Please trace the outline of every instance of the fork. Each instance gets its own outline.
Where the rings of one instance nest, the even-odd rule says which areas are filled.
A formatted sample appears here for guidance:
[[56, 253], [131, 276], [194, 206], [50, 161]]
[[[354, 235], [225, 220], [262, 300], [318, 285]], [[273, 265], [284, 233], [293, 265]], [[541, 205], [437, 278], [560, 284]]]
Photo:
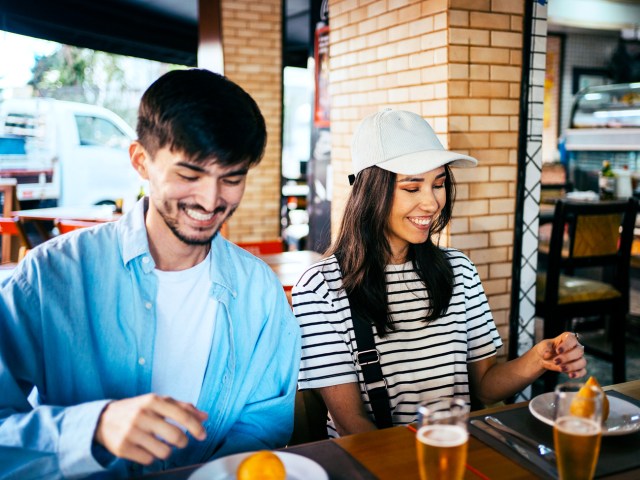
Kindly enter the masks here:
[[502, 423], [498, 418], [489, 415], [484, 417], [484, 419], [488, 424], [513, 436], [535, 448], [541, 456], [555, 463], [556, 459], [554, 450], [543, 444], [539, 443]]

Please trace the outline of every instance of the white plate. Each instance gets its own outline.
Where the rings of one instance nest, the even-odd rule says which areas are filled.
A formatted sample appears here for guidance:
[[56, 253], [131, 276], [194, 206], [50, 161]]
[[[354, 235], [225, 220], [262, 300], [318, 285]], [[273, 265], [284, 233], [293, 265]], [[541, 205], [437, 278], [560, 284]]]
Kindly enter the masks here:
[[[633, 433], [640, 430], [640, 408], [629, 402], [613, 396], [608, 396], [610, 408], [609, 416], [604, 425], [602, 434], [605, 436], [623, 435]], [[529, 410], [537, 419], [549, 425], [553, 425], [555, 411], [554, 396], [554, 392], [548, 392], [537, 396], [529, 402]]]
[[[256, 452], [244, 452], [220, 458], [206, 464], [196, 470], [189, 476], [189, 480], [235, 480], [237, 467], [248, 456]], [[281, 459], [284, 464], [287, 474], [286, 480], [329, 480], [327, 473], [318, 463], [306, 457], [291, 453], [278, 451], [274, 453]]]

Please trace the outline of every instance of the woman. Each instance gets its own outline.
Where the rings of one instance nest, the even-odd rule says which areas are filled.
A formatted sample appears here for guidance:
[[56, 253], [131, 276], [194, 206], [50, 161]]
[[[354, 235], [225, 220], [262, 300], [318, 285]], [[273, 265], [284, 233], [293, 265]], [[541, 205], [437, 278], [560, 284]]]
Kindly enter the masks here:
[[328, 432], [332, 436], [358, 433], [376, 428], [367, 391], [364, 387], [361, 366], [356, 364], [357, 350], [353, 318], [372, 326], [394, 426], [414, 421], [418, 403], [428, 398], [443, 396], [461, 396], [470, 401], [470, 393], [485, 404], [495, 403], [520, 391], [547, 370], [561, 371], [576, 379], [586, 373], [583, 349], [573, 334], [565, 333], [551, 340], [543, 340], [521, 357], [506, 363], [496, 363], [496, 351], [502, 345], [475, 267], [459, 250], [438, 247], [438, 235], [451, 220], [455, 188], [450, 166], [470, 167], [478, 164], [474, 158], [444, 150], [428, 123], [418, 115], [403, 111], [385, 110], [365, 119], [355, 132], [352, 150], [355, 179], [338, 235], [326, 258], [306, 271], [293, 289], [293, 307], [302, 329], [303, 351], [298, 388], [318, 390], [329, 410]]

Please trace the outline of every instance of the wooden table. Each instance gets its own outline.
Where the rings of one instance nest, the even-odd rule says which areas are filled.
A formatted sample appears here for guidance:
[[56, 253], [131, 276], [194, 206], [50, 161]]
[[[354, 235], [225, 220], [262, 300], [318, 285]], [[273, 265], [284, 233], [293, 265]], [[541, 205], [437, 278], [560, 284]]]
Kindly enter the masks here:
[[38, 221], [52, 221], [56, 219], [105, 222], [114, 221], [120, 218], [121, 214], [115, 214], [113, 210], [113, 206], [107, 205], [100, 205], [96, 206], [70, 207], [57, 207], [12, 211], [12, 215], [20, 217], [21, 220]]
[[289, 251], [280, 253], [259, 255], [259, 257], [269, 265], [282, 283], [290, 303], [291, 303], [291, 289], [304, 271], [310, 266], [318, 261], [322, 258], [322, 254], [309, 250], [301, 251]]
[[[344, 437], [334, 441], [344, 448], [370, 471], [382, 480], [419, 480], [413, 432], [404, 427], [396, 427], [391, 429]], [[467, 464], [491, 479], [532, 479], [532, 473], [474, 437], [470, 436]], [[621, 393], [640, 400], [640, 379], [604, 388], [607, 390], [613, 389]], [[478, 417], [497, 412], [522, 407], [526, 403], [520, 403], [472, 412], [472, 417]], [[613, 479], [640, 479], [640, 468], [633, 471], [605, 477]], [[480, 478], [467, 470], [465, 479], [476, 479]]]
[[[415, 435], [408, 427], [395, 427], [389, 429], [376, 431], [308, 444], [321, 448], [324, 443], [335, 442], [355, 458], [368, 470], [381, 480], [419, 480], [415, 446]], [[492, 480], [528, 480], [535, 477], [531, 472], [474, 437], [470, 435], [467, 464]], [[604, 388], [606, 390], [613, 389], [621, 393], [640, 400], [640, 379]], [[186, 479], [198, 466], [191, 466], [153, 475], [149, 477], [170, 480]], [[472, 412], [472, 417], [478, 417], [510, 409], [520, 408], [527, 404], [523, 403], [508, 405]], [[640, 478], [640, 468], [630, 471], [608, 476], [607, 479], [628, 480]], [[464, 480], [476, 480], [484, 478], [467, 469]]]
[[11, 215], [19, 217], [24, 222], [33, 222], [43, 240], [47, 240], [52, 237], [43, 222], [52, 222], [57, 219], [96, 222], [107, 222], [114, 221], [120, 218], [121, 214], [114, 213], [113, 206], [109, 205], [96, 205], [98, 206], [56, 207], [22, 210], [13, 211]]

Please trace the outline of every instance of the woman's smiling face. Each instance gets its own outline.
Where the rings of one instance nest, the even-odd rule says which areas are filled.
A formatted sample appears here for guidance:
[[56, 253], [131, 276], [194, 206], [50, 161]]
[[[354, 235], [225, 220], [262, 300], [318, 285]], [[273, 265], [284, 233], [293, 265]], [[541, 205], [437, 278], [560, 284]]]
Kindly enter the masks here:
[[397, 174], [393, 200], [387, 224], [387, 238], [393, 255], [392, 263], [405, 263], [409, 245], [423, 243], [428, 239], [431, 226], [446, 203], [446, 194], [445, 183], [447, 178], [444, 166], [422, 174], [412, 175]]

